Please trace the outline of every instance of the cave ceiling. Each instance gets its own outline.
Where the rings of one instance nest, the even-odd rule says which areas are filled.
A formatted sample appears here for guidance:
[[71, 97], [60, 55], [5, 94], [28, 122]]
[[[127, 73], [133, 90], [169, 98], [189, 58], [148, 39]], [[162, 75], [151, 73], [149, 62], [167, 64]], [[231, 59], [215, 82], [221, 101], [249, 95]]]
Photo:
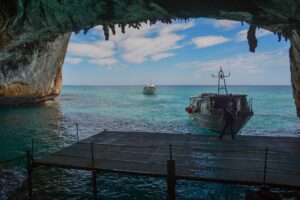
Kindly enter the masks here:
[[114, 26], [119, 26], [124, 28], [129, 25], [135, 28], [139, 28], [141, 22], [155, 23], [158, 19], [164, 23], [170, 23], [172, 19], [185, 19], [204, 17], [209, 18], [234, 20], [248, 23], [252, 25], [252, 29], [257, 27], [261, 27], [288, 38], [289, 31], [299, 29], [300, 19], [300, 1], [296, 0], [176, 0], [178, 1], [170, 0], [2, 0], [0, 3], [1, 10], [0, 17], [0, 47], [12, 47], [22, 43], [38, 40], [62, 33], [77, 32], [83, 29], [85, 31], [97, 25], [103, 25], [104, 31], [110, 29], [114, 29]]

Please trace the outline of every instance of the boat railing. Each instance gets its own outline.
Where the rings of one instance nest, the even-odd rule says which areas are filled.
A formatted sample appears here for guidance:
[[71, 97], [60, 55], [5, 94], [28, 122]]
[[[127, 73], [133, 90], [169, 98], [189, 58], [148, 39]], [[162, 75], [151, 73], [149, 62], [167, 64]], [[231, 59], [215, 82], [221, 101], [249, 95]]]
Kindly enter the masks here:
[[202, 97], [200, 96], [191, 96], [188, 98], [193, 99], [202, 99]]
[[191, 96], [189, 97], [190, 101], [190, 105], [191, 107], [193, 103], [194, 105], [195, 101], [199, 101], [203, 99], [202, 97], [198, 96]]
[[190, 97], [190, 101], [195, 100], [202, 100], [203, 98], [204, 97], [196, 96], [190, 96], [189, 99]]

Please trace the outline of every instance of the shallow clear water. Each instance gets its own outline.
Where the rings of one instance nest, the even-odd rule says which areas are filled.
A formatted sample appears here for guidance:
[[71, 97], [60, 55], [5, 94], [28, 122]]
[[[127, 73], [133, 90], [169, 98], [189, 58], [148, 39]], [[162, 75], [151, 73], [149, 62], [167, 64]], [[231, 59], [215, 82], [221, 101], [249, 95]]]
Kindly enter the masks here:
[[[162, 132], [190, 133], [199, 134], [214, 134], [213, 132], [198, 128], [184, 110], [189, 103], [189, 97], [204, 92], [216, 92], [216, 86], [157, 86], [157, 96], [146, 96], [142, 94], [142, 86], [64, 86], [60, 96], [53, 102], [48, 102], [41, 106], [17, 108], [6, 108], [0, 110], [0, 161], [23, 155], [27, 149], [31, 148], [31, 139], [34, 138], [34, 152], [39, 152], [39, 156], [57, 150], [62, 147], [72, 144], [76, 139], [76, 131], [75, 122], [79, 123], [79, 136], [81, 140], [105, 129], [112, 130]], [[248, 94], [253, 100], [254, 116], [238, 134], [247, 135], [290, 136], [300, 137], [300, 124], [295, 112], [294, 101], [292, 97], [292, 91], [290, 86], [231, 86], [229, 92]], [[91, 191], [90, 173], [76, 170], [46, 169], [34, 171], [34, 193], [37, 199], [81, 199], [91, 199]], [[98, 177], [98, 182], [101, 192], [101, 196], [105, 199], [165, 199], [166, 184], [164, 179], [123, 176], [111, 174], [106, 174]], [[249, 187], [186, 181], [179, 181], [177, 185], [178, 193], [178, 199], [243, 199], [245, 190]], [[24, 167], [25, 159], [0, 166], [0, 199], [13, 198], [25, 198], [25, 187], [21, 187], [27, 173]]]

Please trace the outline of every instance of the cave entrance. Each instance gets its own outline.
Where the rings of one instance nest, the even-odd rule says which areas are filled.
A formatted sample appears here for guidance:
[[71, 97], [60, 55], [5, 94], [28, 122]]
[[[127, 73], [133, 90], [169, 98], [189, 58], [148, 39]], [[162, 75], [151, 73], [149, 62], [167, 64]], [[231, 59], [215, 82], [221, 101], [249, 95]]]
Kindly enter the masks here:
[[[289, 134], [293, 135], [297, 134], [297, 119], [293, 105], [292, 89], [290, 85], [290, 75], [288, 49], [290, 44], [284, 41], [278, 42], [277, 37], [267, 30], [261, 29], [256, 30], [256, 36], [258, 40], [258, 46], [255, 53], [249, 52], [247, 37], [249, 25], [234, 21], [207, 19], [194, 19], [187, 22], [175, 21], [171, 24], [164, 24], [158, 23], [154, 25], [143, 24], [139, 30], [127, 27], [124, 35], [121, 28], [116, 28], [116, 35], [110, 34], [109, 40], [105, 41], [102, 25], [95, 27], [86, 34], [82, 32], [72, 35], [63, 69], [64, 78], [62, 95], [74, 85], [89, 86], [94, 86], [90, 94], [94, 93], [112, 91], [119, 86], [123, 86], [123, 90], [115, 90], [121, 93], [125, 91], [124, 95], [133, 95], [136, 99], [115, 100], [120, 97], [113, 92], [108, 92], [106, 96], [100, 96], [107, 102], [115, 102], [116, 107], [109, 104], [104, 106], [99, 112], [103, 111], [119, 117], [128, 119], [127, 115], [132, 112], [132, 105], [128, 105], [123, 101], [132, 101], [137, 105], [150, 106], [144, 102], [147, 102], [154, 106], [159, 98], [169, 94], [178, 97], [178, 106], [164, 110], [172, 114], [162, 116], [158, 107], [157, 113], [153, 112], [152, 118], [145, 117], [145, 120], [156, 120], [162, 122], [168, 118], [174, 117], [177, 112], [179, 119], [186, 119], [186, 113], [182, 110], [188, 103], [188, 97], [203, 92], [216, 92], [216, 80], [211, 78], [211, 74], [217, 71], [221, 65], [225, 72], [230, 72], [231, 76], [228, 81], [229, 93], [241, 93], [253, 98], [253, 102], [255, 115], [243, 131], [246, 134], [281, 134], [282, 130], [289, 130]], [[158, 86], [156, 98], [145, 99], [142, 95], [142, 86], [151, 82]], [[143, 115], [147, 115], [142, 108], [131, 116], [133, 121], [139, 117], [143, 119]], [[257, 130], [264, 130], [263, 133], [257, 133]], [[179, 86], [176, 89], [169, 86]], [[174, 95], [169, 93], [174, 89]], [[95, 90], [99, 85], [100, 91]], [[158, 117], [164, 118], [160, 121]], [[138, 100], [143, 100], [140, 104]], [[111, 106], [111, 110], [106, 109]]]

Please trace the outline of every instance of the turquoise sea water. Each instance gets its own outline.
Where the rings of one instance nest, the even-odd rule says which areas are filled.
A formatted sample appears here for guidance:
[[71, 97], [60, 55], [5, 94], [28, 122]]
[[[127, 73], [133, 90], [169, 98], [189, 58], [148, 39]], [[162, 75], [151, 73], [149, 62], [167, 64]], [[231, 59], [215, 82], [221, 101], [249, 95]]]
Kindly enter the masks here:
[[[214, 133], [197, 127], [184, 110], [189, 103], [189, 97], [204, 92], [216, 92], [216, 86], [157, 86], [157, 96], [146, 96], [142, 94], [142, 86], [64, 86], [60, 95], [55, 101], [32, 107], [12, 108], [0, 109], [0, 161], [23, 155], [25, 151], [31, 147], [31, 139], [34, 138], [34, 149], [41, 155], [57, 150], [62, 147], [74, 143], [76, 139], [76, 131], [75, 122], [79, 124], [80, 131], [79, 136], [81, 140], [105, 129], [111, 130], [134, 131], [165, 132], [175, 133], [214, 134]], [[254, 116], [240, 132], [241, 135], [255, 135], [300, 137], [300, 127], [299, 120], [296, 116], [291, 86], [231, 86], [228, 92], [246, 94], [253, 99]], [[76, 170], [45, 169], [36, 171], [33, 177], [34, 183], [34, 195], [38, 199], [91, 199], [91, 190], [90, 173]], [[164, 179], [135, 177], [120, 175], [106, 174], [98, 177], [99, 187], [101, 191], [100, 195], [105, 199], [165, 199], [166, 184]], [[178, 199], [243, 199], [246, 186], [237, 186], [186, 181], [179, 181], [177, 185], [178, 193]], [[0, 199], [24, 199], [26, 195], [25, 187], [21, 185], [26, 178], [25, 159], [0, 166]]]

